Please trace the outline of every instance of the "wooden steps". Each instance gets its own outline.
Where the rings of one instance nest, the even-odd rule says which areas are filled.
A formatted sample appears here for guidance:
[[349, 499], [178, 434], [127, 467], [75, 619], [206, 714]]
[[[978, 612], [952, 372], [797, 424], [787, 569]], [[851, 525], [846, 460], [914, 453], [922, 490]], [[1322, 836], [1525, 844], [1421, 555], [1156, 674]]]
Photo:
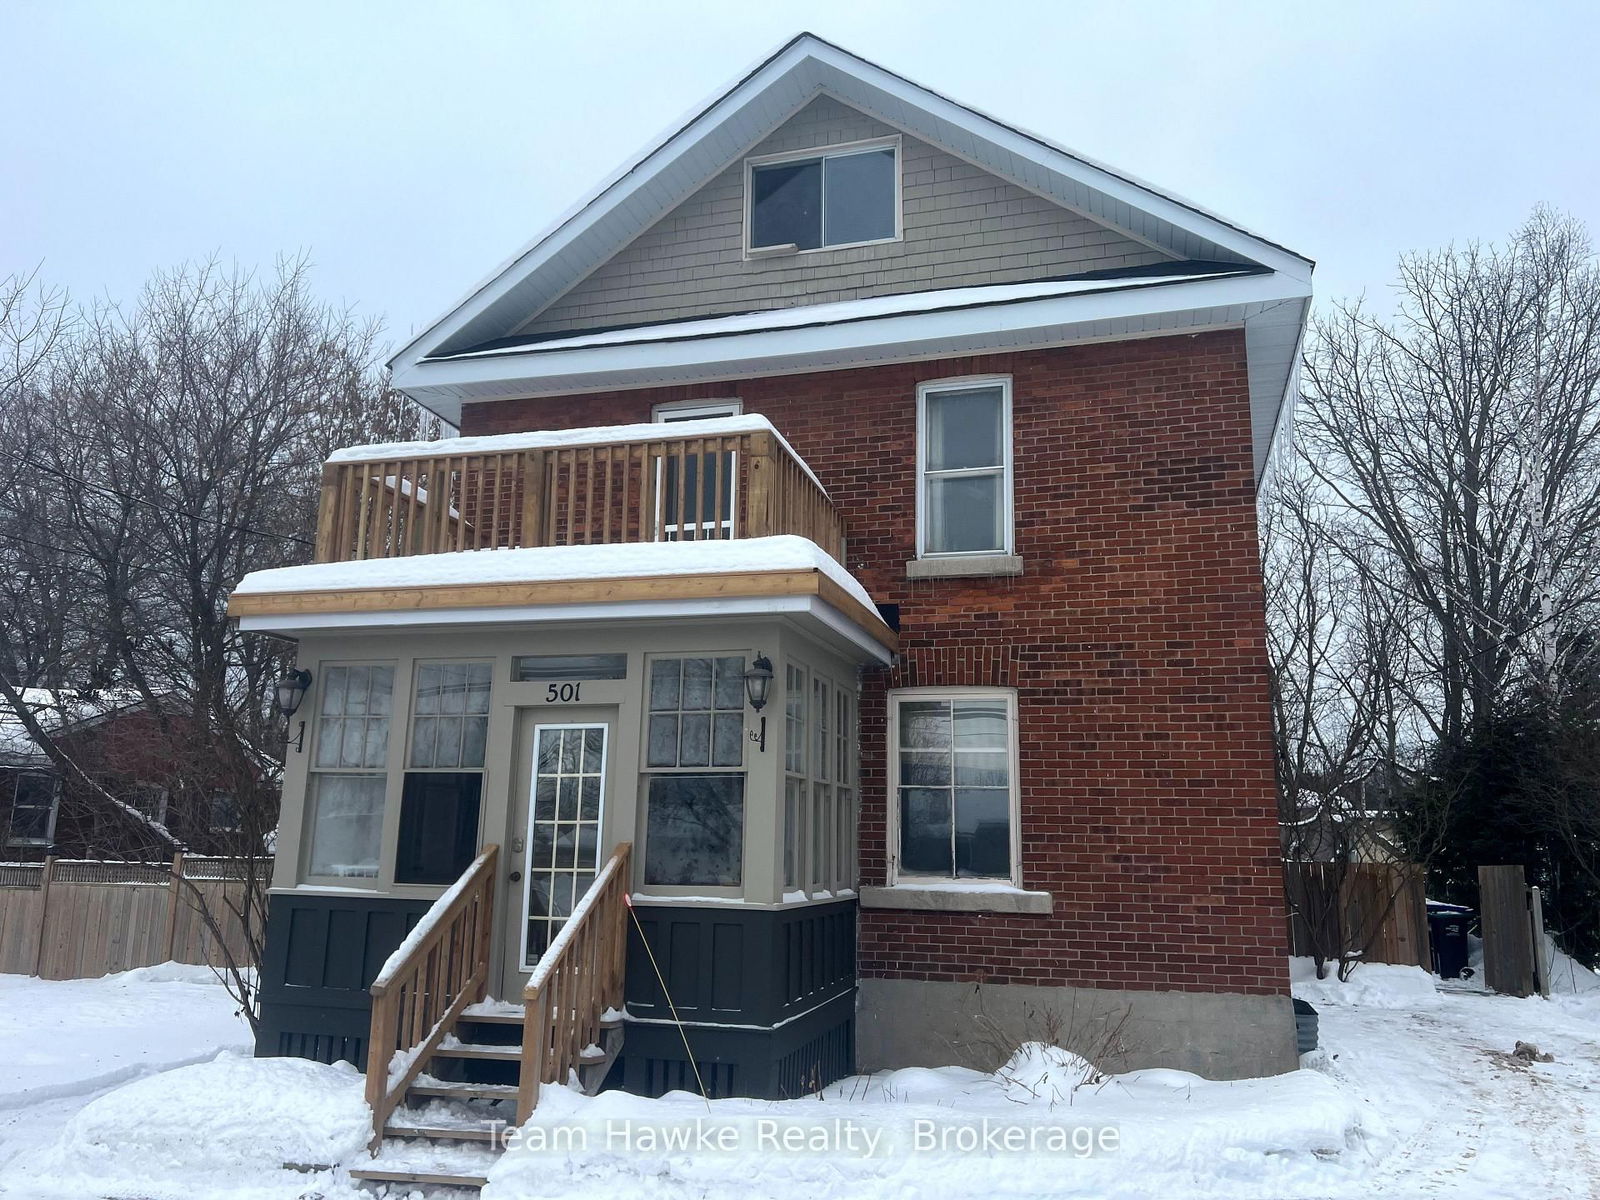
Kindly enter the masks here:
[[[404, 1106], [396, 1108], [384, 1125], [378, 1153], [370, 1164], [350, 1169], [351, 1180], [363, 1185], [406, 1185], [479, 1191], [486, 1183], [488, 1170], [503, 1148], [496, 1141], [491, 1121], [515, 1122], [519, 1084], [471, 1077], [489, 1071], [495, 1080], [519, 1079], [522, 1060], [521, 1015], [495, 1010], [475, 1012], [464, 1008], [440, 1044], [424, 1056], [419, 1077], [405, 1087]], [[598, 1091], [620, 1052], [624, 1037], [624, 1023], [619, 1014], [600, 1020], [600, 1044], [584, 1047], [576, 1056], [577, 1081], [588, 1095]], [[492, 1036], [490, 1029], [517, 1038], [515, 1044], [475, 1040]]]
[[521, 1045], [459, 1044], [451, 1046], [442, 1046], [433, 1052], [432, 1058], [474, 1059], [478, 1060], [521, 1063]]
[[519, 1090], [515, 1084], [492, 1084], [469, 1082], [440, 1082], [432, 1083], [414, 1083], [408, 1089], [408, 1095], [421, 1097], [466, 1100], [478, 1099], [500, 1101], [515, 1101]]
[[391, 1121], [384, 1129], [386, 1137], [409, 1139], [419, 1138], [440, 1141], [472, 1141], [488, 1143], [494, 1141], [494, 1133], [491, 1129], [441, 1125], [431, 1126], [398, 1124]]
[[402, 1183], [481, 1190], [488, 1182], [486, 1175], [441, 1173], [373, 1168], [350, 1169], [349, 1175], [352, 1180], [361, 1183]]

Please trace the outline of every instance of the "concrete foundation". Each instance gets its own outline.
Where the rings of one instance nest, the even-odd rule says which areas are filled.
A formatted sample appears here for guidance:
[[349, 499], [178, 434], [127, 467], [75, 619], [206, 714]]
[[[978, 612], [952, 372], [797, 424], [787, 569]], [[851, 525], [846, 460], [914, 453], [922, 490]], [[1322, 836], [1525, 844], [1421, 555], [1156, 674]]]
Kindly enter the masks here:
[[1298, 1068], [1293, 1011], [1290, 996], [1144, 991], [888, 979], [859, 980], [856, 1028], [857, 1069], [862, 1072], [903, 1067], [957, 1065], [992, 1071], [1024, 1040], [1056, 1041], [1112, 1073], [1150, 1067], [1181, 1069], [1212, 1079], [1239, 1079], [1283, 1073]]

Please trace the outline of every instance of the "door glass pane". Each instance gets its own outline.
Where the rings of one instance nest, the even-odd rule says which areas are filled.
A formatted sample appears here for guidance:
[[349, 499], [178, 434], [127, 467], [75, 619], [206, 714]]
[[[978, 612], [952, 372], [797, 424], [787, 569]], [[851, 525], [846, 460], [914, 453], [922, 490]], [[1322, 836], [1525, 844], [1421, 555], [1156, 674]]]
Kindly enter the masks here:
[[606, 728], [579, 726], [546, 727], [537, 730], [534, 752], [533, 801], [530, 805], [526, 881], [528, 920], [524, 933], [523, 968], [531, 969], [593, 879], [599, 866], [600, 827], [603, 815]]
[[997, 473], [974, 476], [931, 476], [927, 478], [926, 516], [928, 525], [926, 550], [931, 553], [965, 553], [1003, 550], [1002, 475]]
[[824, 164], [824, 244], [835, 245], [891, 238], [895, 235], [896, 154], [892, 148], [875, 151], [829, 157]]
[[751, 170], [751, 244], [753, 248], [794, 244], [800, 249], [814, 249], [822, 244], [822, 166], [821, 159], [756, 167]]

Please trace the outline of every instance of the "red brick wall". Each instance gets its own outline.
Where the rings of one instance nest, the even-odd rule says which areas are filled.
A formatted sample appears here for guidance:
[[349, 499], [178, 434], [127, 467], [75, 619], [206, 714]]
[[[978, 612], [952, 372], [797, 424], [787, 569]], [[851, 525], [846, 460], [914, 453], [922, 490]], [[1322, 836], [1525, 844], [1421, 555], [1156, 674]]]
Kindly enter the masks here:
[[[475, 434], [648, 420], [653, 403], [733, 395], [774, 422], [825, 483], [848, 522], [850, 568], [880, 602], [900, 604], [903, 661], [895, 673], [870, 672], [862, 705], [861, 861], [866, 885], [885, 882], [885, 687], [994, 683], [1019, 689], [1023, 883], [1055, 897], [1053, 916], [862, 911], [859, 954], [863, 976], [1280, 994], [1287, 985], [1244, 343], [1241, 332], [1215, 333], [680, 387], [468, 405], [461, 432]], [[915, 394], [919, 381], [997, 372], [1013, 375], [1016, 542], [1026, 573], [1015, 578], [907, 581], [904, 566], [914, 556]]]

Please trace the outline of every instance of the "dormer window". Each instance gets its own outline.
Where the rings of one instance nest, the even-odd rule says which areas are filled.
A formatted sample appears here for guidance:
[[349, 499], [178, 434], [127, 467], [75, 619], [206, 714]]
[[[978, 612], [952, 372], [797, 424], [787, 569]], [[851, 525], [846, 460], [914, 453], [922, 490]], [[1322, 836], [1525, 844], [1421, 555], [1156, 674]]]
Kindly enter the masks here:
[[747, 159], [747, 251], [755, 257], [896, 240], [900, 225], [898, 137], [817, 150]]

